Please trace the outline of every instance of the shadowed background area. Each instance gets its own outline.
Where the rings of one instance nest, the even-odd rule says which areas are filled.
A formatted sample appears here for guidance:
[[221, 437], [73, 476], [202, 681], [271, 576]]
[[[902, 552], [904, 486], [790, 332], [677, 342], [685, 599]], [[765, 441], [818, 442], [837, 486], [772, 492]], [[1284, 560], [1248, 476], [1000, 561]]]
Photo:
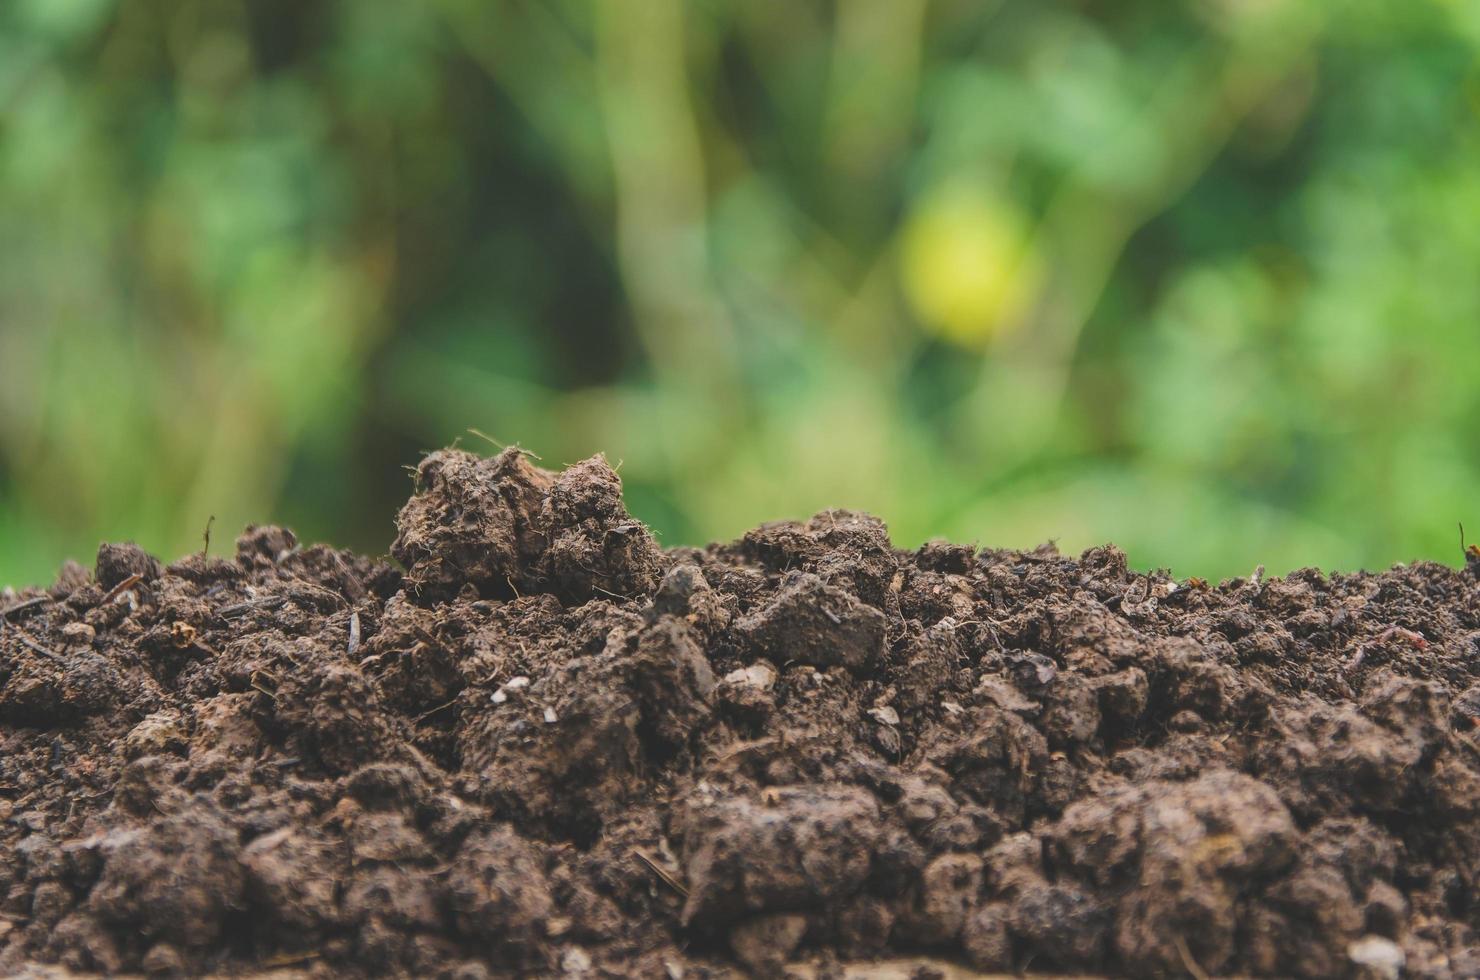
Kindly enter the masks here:
[[1110, 4], [896, 0], [841, 2], [322, 2], [14, 0], [0, 6], [0, 584], [47, 581], [65, 556], [89, 561], [99, 539], [133, 538], [168, 557], [196, 548], [212, 514], [220, 548], [248, 520], [290, 523], [305, 537], [383, 553], [419, 453], [453, 441], [492, 451], [470, 428], [525, 446], [553, 467], [602, 450], [621, 465], [631, 507], [671, 545], [731, 537], [755, 523], [841, 505], [879, 513], [903, 546], [937, 535], [1000, 546], [1121, 544], [1135, 566], [1208, 576], [1460, 557], [1455, 522], [1480, 511], [1480, 5], [1461, 2], [1194, 0]]

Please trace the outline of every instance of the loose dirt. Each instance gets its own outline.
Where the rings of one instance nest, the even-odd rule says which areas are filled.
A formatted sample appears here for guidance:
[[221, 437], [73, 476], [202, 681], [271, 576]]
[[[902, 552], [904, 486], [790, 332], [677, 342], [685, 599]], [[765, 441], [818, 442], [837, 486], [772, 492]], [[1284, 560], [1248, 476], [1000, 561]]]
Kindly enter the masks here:
[[447, 450], [423, 461], [388, 563], [298, 542], [280, 527], [248, 528], [230, 560], [195, 554], [166, 567], [131, 544], [102, 546], [92, 572], [69, 563], [53, 586], [0, 599], [0, 974], [51, 963], [72, 971], [357, 976], [865, 976], [861, 961], [886, 960], [879, 975], [958, 976], [968, 970], [1144, 976], [1477, 977], [1480, 958], [1480, 554], [1464, 571], [1424, 562], [1378, 574], [1253, 576], [1215, 586], [1132, 572], [1112, 546], [1074, 557], [933, 543], [912, 552], [893, 548], [880, 520], [843, 510], [758, 528], [731, 544], [665, 550], [623, 507], [619, 478], [600, 457], [552, 474], [513, 449], [489, 459]]

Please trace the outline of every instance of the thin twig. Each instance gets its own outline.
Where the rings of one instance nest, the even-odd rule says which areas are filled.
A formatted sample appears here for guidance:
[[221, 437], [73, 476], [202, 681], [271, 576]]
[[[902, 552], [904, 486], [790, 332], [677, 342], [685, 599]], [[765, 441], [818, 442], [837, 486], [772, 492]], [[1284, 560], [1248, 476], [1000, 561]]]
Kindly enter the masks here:
[[435, 714], [455, 705], [458, 699], [454, 699], [433, 708], [425, 712], [413, 719], [413, 724], [418, 724]]
[[22, 644], [35, 652], [56, 660], [64, 660], [61, 656], [37, 641], [18, 625], [4, 623], [4, 619], [0, 619], [0, 627], [7, 627], [13, 630]]
[[263, 960], [264, 965], [275, 968], [287, 967], [313, 961], [320, 958], [322, 953], [315, 951], [300, 953], [286, 953]]
[[134, 573], [118, 583], [106, 593], [100, 603], [101, 606], [106, 606], [127, 590], [141, 582], [143, 578], [142, 574]]
[[42, 595], [19, 603], [8, 608], [0, 611], [0, 619], [7, 618], [12, 615], [53, 601], [51, 597], [46, 595]]
[[664, 867], [655, 859], [639, 848], [633, 848], [632, 853], [654, 874], [682, 897], [687, 899], [689, 893], [687, 887], [671, 872]]
[[614, 599], [624, 602], [631, 601], [632, 597], [621, 595], [593, 584], [592, 589]]

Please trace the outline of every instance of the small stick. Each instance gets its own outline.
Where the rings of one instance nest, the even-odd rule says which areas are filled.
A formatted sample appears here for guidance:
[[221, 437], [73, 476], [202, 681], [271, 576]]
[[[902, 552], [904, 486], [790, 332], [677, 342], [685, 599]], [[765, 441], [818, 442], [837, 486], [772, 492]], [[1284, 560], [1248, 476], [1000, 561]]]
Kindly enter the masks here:
[[633, 848], [632, 853], [654, 874], [662, 881], [677, 892], [682, 897], [687, 899], [689, 893], [687, 887], [681, 882], [669, 871], [640, 848]]
[[287, 953], [276, 956], [263, 961], [265, 965], [275, 969], [310, 962], [321, 957], [321, 953], [315, 951], [304, 953]]
[[620, 601], [630, 601], [631, 597], [618, 594], [593, 584], [592, 587], [593, 591], [599, 592], [607, 596]]
[[142, 580], [143, 576], [135, 572], [115, 585], [101, 600], [100, 605], [105, 606], [114, 600], [124, 592], [136, 585]]
[[[38, 642], [24, 630], [18, 626], [11, 625], [11, 629], [15, 631], [22, 644], [35, 652], [56, 660], [64, 660], [61, 656]], [[3, 620], [0, 620], [0, 625], [3, 625]]]
[[413, 719], [413, 724], [418, 724], [430, 717], [444, 710], [453, 706], [457, 703], [457, 698], [454, 699], [431, 709], [425, 712]]
[[19, 603], [6, 609], [0, 611], [0, 619], [7, 618], [12, 615], [37, 606], [53, 601], [50, 596], [43, 595]]
[[348, 657], [354, 657], [359, 649], [361, 638], [361, 627], [360, 618], [357, 611], [352, 611], [349, 623], [348, 640]]

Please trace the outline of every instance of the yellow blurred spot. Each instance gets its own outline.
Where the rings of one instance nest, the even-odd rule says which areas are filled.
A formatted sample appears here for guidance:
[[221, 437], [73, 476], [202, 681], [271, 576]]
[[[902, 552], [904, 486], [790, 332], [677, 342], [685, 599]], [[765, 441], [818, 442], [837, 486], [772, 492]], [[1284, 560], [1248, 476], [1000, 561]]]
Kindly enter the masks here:
[[965, 346], [982, 346], [1013, 326], [1036, 291], [1039, 278], [1037, 261], [1027, 237], [1025, 223], [1011, 203], [995, 197], [979, 183], [956, 179], [929, 192], [908, 217], [902, 241], [902, 276], [905, 293], [922, 325], [946, 339]]

